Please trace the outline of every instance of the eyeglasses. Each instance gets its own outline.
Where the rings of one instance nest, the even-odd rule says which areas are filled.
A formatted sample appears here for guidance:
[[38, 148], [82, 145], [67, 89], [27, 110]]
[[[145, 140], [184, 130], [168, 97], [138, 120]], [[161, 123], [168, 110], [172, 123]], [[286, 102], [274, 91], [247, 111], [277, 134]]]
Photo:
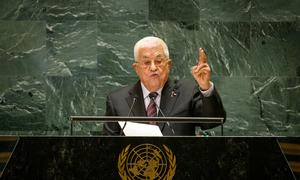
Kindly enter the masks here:
[[145, 59], [140, 61], [136, 61], [136, 63], [140, 64], [142, 67], [146, 69], [147, 68], [151, 67], [151, 66], [153, 62], [156, 67], [160, 67], [160, 68], [164, 66], [165, 66], [166, 62], [168, 62], [169, 59], [167, 58], [157, 58], [151, 61], [150, 59]]

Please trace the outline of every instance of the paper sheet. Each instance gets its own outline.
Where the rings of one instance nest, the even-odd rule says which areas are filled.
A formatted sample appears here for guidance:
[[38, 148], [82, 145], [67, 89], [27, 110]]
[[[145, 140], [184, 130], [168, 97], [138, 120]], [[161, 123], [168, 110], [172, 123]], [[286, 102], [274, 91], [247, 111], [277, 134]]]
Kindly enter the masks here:
[[[160, 130], [159, 126], [155, 125], [140, 123], [133, 122], [127, 121], [126, 125], [123, 131], [123, 132], [125, 135], [126, 136], [163, 136]], [[122, 130], [123, 126], [124, 127], [125, 121], [118, 121], [119, 124]]]

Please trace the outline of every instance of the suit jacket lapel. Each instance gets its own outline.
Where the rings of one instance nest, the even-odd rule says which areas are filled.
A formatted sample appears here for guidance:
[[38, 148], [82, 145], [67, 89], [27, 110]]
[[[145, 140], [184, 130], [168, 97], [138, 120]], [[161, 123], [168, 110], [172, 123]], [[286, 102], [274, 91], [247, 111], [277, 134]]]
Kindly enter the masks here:
[[130, 115], [128, 116], [146, 116], [146, 114], [144, 100], [141, 85], [139, 80], [133, 87], [133, 88], [129, 90], [129, 94], [126, 98], [126, 100], [128, 104], [129, 108], [131, 107], [133, 103], [133, 99], [136, 98], [136, 100], [135, 104], [134, 104]]
[[[170, 116], [170, 113], [174, 106], [177, 99], [180, 94], [177, 89], [176, 82], [174, 83], [169, 82], [171, 81], [167, 81], [162, 91], [160, 106], [160, 108], [164, 114], [166, 116]], [[129, 108], [131, 107], [133, 103], [133, 99], [136, 98], [136, 101], [132, 109], [130, 116], [147, 116], [145, 108], [144, 100], [141, 85], [139, 80], [133, 87], [133, 88], [129, 90], [129, 94], [126, 98]], [[160, 111], [158, 116], [163, 116]]]
[[[171, 82], [167, 81], [162, 91], [161, 101], [160, 103], [160, 107], [165, 116], [170, 116], [170, 113], [174, 106], [177, 99], [179, 95], [179, 92], [177, 90], [176, 83], [172, 84]], [[159, 116], [163, 116], [160, 112], [159, 115]]]

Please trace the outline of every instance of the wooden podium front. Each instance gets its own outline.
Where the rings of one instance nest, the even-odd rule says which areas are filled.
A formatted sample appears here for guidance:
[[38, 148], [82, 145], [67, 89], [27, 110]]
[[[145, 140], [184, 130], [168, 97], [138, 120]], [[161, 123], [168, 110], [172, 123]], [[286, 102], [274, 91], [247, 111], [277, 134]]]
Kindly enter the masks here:
[[295, 179], [278, 144], [276, 137], [102, 137], [98, 137], [20, 137], [16, 147], [2, 175], [2, 179], [96, 179], [169, 179], [212, 179], [216, 180], [227, 179]]

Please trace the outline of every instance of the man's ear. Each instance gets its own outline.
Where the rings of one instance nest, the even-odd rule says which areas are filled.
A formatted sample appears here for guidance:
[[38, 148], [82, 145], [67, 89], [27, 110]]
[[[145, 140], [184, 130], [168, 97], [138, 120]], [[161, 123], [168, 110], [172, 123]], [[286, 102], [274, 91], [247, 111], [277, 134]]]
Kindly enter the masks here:
[[132, 67], [135, 71], [137, 74], [137, 69], [138, 71], [137, 67], [138, 69], [137, 65], [138, 66], [136, 62], [135, 61], [132, 65]]

